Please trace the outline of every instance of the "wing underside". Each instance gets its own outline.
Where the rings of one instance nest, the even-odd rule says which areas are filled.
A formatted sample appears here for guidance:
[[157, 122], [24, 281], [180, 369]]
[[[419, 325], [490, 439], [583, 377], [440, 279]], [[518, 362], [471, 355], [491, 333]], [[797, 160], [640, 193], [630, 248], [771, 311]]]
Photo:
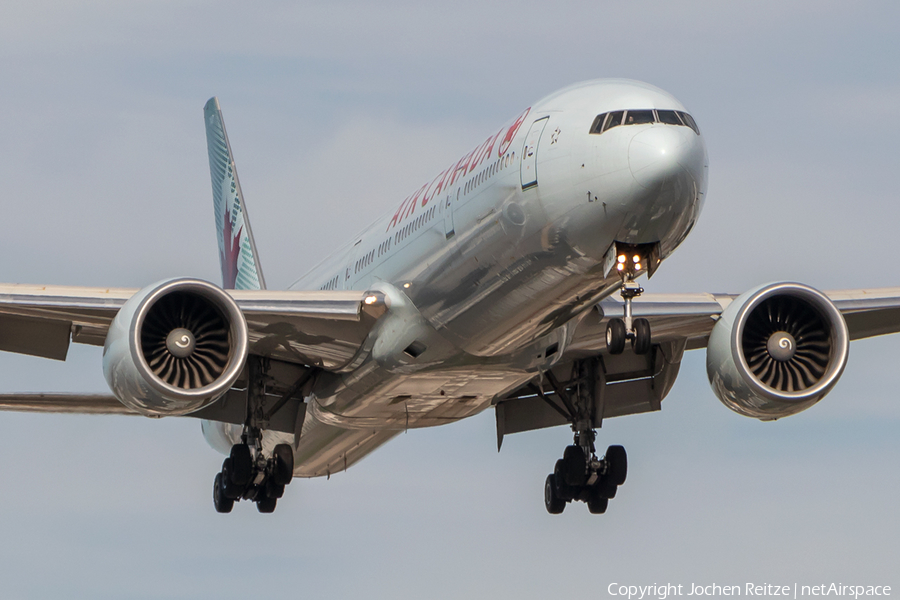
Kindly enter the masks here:
[[[383, 304], [367, 305], [365, 292], [345, 291], [310, 291], [228, 290], [246, 317], [252, 353], [295, 364], [313, 366], [327, 371], [352, 370], [364, 354], [364, 344], [377, 318], [386, 310]], [[108, 328], [119, 309], [138, 290], [121, 288], [91, 288], [18, 285], [0, 285], [0, 350], [64, 360], [71, 342], [102, 346]], [[698, 294], [660, 295], [646, 294], [634, 302], [634, 316], [648, 318], [662, 357], [669, 360], [685, 350], [704, 347], [717, 318], [736, 296], [728, 294]], [[827, 292], [846, 319], [852, 340], [900, 331], [900, 288]], [[0, 394], [0, 410], [67, 413], [133, 414], [110, 395]], [[658, 402], [633, 402], [642, 387], [654, 386], [652, 370], [608, 358], [611, 384], [618, 380], [621, 402], [610, 401], [608, 417], [658, 409]], [[622, 313], [622, 302], [608, 298], [581, 321], [565, 353], [571, 357], [605, 354], [605, 321]]]

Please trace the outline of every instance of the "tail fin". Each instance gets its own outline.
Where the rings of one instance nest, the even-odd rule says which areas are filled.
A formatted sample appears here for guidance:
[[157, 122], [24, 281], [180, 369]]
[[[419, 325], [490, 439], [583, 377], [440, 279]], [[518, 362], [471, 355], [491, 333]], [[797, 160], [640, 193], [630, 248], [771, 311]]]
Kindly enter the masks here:
[[204, 110], [210, 170], [223, 284], [224, 289], [265, 289], [265, 283], [240, 186], [218, 99], [214, 96], [206, 103]]

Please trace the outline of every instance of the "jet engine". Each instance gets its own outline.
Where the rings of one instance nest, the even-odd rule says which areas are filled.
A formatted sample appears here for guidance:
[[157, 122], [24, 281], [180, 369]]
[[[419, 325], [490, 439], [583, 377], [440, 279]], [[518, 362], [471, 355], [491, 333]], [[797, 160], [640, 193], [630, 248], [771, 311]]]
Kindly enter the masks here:
[[103, 372], [110, 389], [124, 405], [147, 416], [184, 415], [200, 409], [216, 401], [230, 389], [243, 369], [248, 353], [248, 334], [246, 321], [235, 301], [222, 289], [208, 282], [190, 279], [178, 279], [161, 282], [144, 288], [131, 297], [118, 312], [109, 329], [103, 350]]
[[825, 295], [810, 287], [795, 283], [776, 283], [758, 287], [739, 296], [727, 307], [714, 327], [709, 340], [707, 352], [707, 370], [710, 383], [717, 397], [730, 409], [743, 415], [765, 420], [773, 420], [795, 414], [812, 406], [829, 392], [840, 378], [848, 359], [849, 337], [847, 326], [841, 313]]

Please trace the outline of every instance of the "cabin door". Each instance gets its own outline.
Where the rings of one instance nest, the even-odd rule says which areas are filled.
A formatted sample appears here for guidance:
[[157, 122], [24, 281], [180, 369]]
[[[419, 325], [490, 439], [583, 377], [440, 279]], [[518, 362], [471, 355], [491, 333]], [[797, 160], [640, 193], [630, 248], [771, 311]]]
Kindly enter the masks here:
[[533, 123], [526, 137], [520, 166], [521, 184], [523, 190], [536, 186], [538, 182], [536, 170], [536, 163], [538, 146], [541, 135], [549, 119], [549, 116], [538, 120]]
[[[449, 194], [444, 198], [443, 211], [445, 238], [448, 239], [455, 235], [455, 228], [453, 218], [453, 196]], [[459, 187], [457, 190], [456, 197], [458, 198], [460, 191]]]

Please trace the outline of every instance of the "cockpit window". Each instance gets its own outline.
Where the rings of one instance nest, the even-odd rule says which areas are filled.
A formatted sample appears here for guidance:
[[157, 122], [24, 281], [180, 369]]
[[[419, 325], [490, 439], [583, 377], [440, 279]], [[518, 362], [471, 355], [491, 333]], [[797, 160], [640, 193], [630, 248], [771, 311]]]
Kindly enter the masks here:
[[657, 110], [659, 122], [672, 125], [683, 125], [677, 114], [675, 110]]
[[685, 112], [670, 110], [635, 109], [624, 111], [616, 111], [598, 115], [594, 120], [590, 129], [590, 134], [599, 134], [619, 125], [634, 125], [658, 123], [689, 127], [698, 135], [700, 134], [698, 126], [692, 117]]
[[616, 111], [609, 114], [603, 127], [602, 131], [604, 132], [612, 128], [621, 124], [624, 111]]
[[625, 117], [625, 125], [633, 125], [653, 123], [655, 120], [652, 110], [627, 110]]
[[678, 112], [679, 115], [685, 123], [688, 126], [698, 135], [700, 135], [699, 128], [693, 118], [689, 114], [682, 112]]

